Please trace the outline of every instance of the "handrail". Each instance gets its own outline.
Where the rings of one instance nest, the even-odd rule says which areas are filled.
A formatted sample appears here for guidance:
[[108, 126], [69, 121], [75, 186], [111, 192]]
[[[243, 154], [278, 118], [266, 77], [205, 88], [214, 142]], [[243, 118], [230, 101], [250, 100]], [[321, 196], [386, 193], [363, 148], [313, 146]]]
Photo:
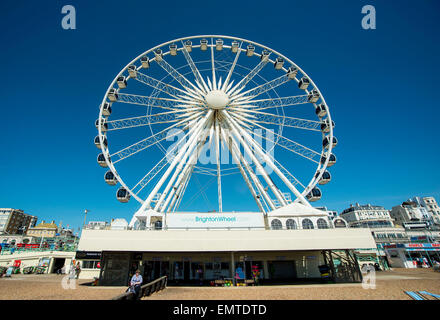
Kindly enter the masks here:
[[129, 292], [123, 293], [111, 299], [113, 300], [134, 300], [139, 299], [145, 296], [149, 296], [155, 292], [157, 292], [166, 288], [167, 282], [167, 276], [163, 276], [146, 284], [141, 286], [140, 289], [138, 297], [136, 297], [135, 293]]

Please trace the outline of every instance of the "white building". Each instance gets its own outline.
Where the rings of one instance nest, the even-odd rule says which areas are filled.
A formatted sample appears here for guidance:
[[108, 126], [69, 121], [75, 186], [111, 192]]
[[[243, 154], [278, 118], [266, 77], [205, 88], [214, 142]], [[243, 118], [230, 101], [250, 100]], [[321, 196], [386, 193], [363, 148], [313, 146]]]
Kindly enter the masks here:
[[386, 209], [382, 206], [376, 206], [368, 204], [366, 205], [359, 205], [357, 202], [355, 206], [352, 205], [348, 208], [343, 211], [339, 216], [345, 219], [348, 223], [350, 228], [381, 228], [386, 227], [390, 228], [394, 227], [394, 222], [390, 215], [390, 211]]
[[[297, 279], [315, 279], [321, 276], [319, 266], [326, 265], [332, 266], [331, 273], [335, 281], [360, 281], [361, 276], [358, 263], [353, 253], [355, 249], [375, 249], [376, 245], [370, 231], [362, 228], [354, 229], [335, 227], [326, 212], [297, 203], [292, 203], [284, 207], [274, 210], [266, 215], [260, 212], [224, 212], [220, 213], [180, 212], [166, 214], [150, 211], [135, 216], [134, 222], [125, 230], [84, 230], [77, 251], [83, 256], [100, 252], [100, 285], [126, 285], [129, 276], [138, 268], [146, 281], [168, 274], [170, 283], [192, 283], [208, 282], [220, 279], [236, 279], [237, 269], [242, 268], [245, 279], [252, 279], [252, 270], [259, 269], [261, 281], [293, 281]], [[94, 262], [89, 260], [88, 264], [98, 263]]]
[[419, 205], [415, 202], [411, 201], [406, 201], [399, 205], [393, 207], [390, 213], [392, 218], [399, 224], [402, 225], [410, 223], [421, 223], [429, 225], [431, 221], [430, 216], [427, 211], [425, 207]]
[[440, 225], [440, 208], [437, 203], [434, 197], [414, 197], [408, 200], [409, 201], [414, 202], [418, 204], [420, 206], [424, 207], [427, 211], [432, 223]]

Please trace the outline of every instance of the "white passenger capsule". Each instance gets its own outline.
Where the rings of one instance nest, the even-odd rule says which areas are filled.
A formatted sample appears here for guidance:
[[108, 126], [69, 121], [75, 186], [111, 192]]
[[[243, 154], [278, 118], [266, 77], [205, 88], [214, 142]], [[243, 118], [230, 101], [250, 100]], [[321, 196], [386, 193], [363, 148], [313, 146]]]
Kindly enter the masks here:
[[177, 46], [176, 44], [172, 44], [169, 46], [170, 54], [170, 55], [175, 56], [177, 55]]
[[246, 51], [246, 55], [250, 57], [251, 56], [253, 56], [255, 50], [255, 46], [254, 46], [251, 44], [250, 43], [247, 47]]
[[125, 203], [129, 201], [130, 199], [130, 194], [125, 188], [121, 187], [117, 190], [116, 194], [117, 200], [123, 203]]
[[105, 168], [108, 167], [106, 161], [105, 162], [105, 157], [103, 153], [100, 153], [97, 158], [97, 161], [100, 166]]
[[121, 89], [126, 88], [127, 84], [126, 78], [123, 76], [119, 76], [117, 79], [117, 83], [119, 88]]
[[320, 103], [322, 104], [319, 104], [315, 110], [316, 115], [321, 118], [325, 116], [326, 116], [327, 112], [326, 107], [324, 103]]
[[208, 42], [208, 40], [207, 39], [203, 39], [201, 40], [200, 41], [200, 47], [202, 51], [203, 51], [207, 50]]
[[298, 72], [298, 69], [296, 67], [292, 66], [290, 66], [287, 72], [287, 74], [288, 78], [292, 80], [293, 79], [295, 78]]
[[135, 65], [131, 65], [128, 67], [128, 71], [131, 78], [136, 78], [137, 76], [137, 69]]
[[184, 45], [185, 45], [186, 50], [189, 52], [193, 51], [192, 50], [192, 42], [189, 40], [187, 40]]
[[320, 97], [319, 92], [315, 89], [313, 89], [310, 93], [309, 91], [307, 98], [309, 102], [314, 103], [318, 101]]
[[150, 67], [149, 58], [146, 56], [142, 56], [141, 59], [142, 67], [146, 69]]
[[330, 131], [330, 127], [334, 129], [335, 124], [334, 121], [331, 121], [331, 126], [330, 126], [330, 122], [329, 119], [325, 119], [324, 122], [321, 123], [321, 131], [325, 133], [331, 132]]
[[270, 54], [271, 53], [267, 50], [263, 50], [260, 58], [263, 61], [267, 61]]
[[[111, 103], [105, 102], [102, 109], [102, 115], [106, 117], [108, 117], [112, 112]], [[117, 94], [116, 97], [117, 99]]]
[[305, 76], [301, 78], [298, 84], [298, 87], [301, 89], [306, 90], [310, 83], [310, 80], [306, 77]]
[[[323, 146], [326, 150], [329, 146], [329, 138], [327, 135], [323, 140]], [[338, 141], [337, 141], [336, 137], [333, 137], [333, 142], [332, 146], [333, 148], [337, 145]]]
[[[321, 185], [324, 185], [331, 181], [331, 177], [330, 172], [326, 171], [325, 171], [321, 177], [321, 178], [318, 183]], [[315, 178], [319, 178], [318, 177], [320, 173], [318, 171], [317, 174], [316, 173]]]
[[[101, 132], [106, 132], [108, 130], [108, 126], [107, 122], [105, 118], [102, 118], [101, 121]], [[99, 124], [99, 120], [98, 118], [95, 122], [95, 126], [98, 130]]]
[[118, 97], [118, 93], [117, 93], [116, 89], [112, 88], [111, 90], [110, 88], [108, 95], [108, 99], [112, 102], [113, 102], [117, 101]]
[[[94, 142], [95, 146], [99, 149], [101, 149], [99, 138], [99, 136], [96, 136], [94, 140]], [[107, 139], [104, 135], [103, 137], [103, 142], [105, 149], [107, 146]]]
[[118, 182], [117, 178], [111, 170], [110, 170], [105, 173], [104, 178], [106, 183], [112, 186], [116, 185]]
[[[332, 153], [331, 155], [330, 153], [329, 163], [328, 161], [327, 167], [329, 167], [333, 166], [336, 162], [336, 156]], [[324, 154], [321, 158], [321, 161], [320, 161], [323, 166], [326, 160], [326, 156]]]
[[274, 63], [274, 65], [275, 69], [279, 70], [280, 69], [283, 67], [284, 63], [284, 59], [280, 57], [277, 57]]
[[322, 196], [322, 192], [321, 191], [318, 187], [314, 187], [306, 196], [309, 201], [312, 202], [320, 200]]
[[233, 41], [231, 44], [231, 52], [236, 53], [238, 52], [239, 46], [239, 42], [237, 41]]
[[224, 43], [222, 39], [217, 39], [216, 42], [216, 49], [217, 51], [221, 51], [223, 48], [223, 43]]
[[161, 49], [159, 48], [154, 51], [155, 56], [155, 60], [158, 62], [162, 61], [163, 57], [163, 53]]

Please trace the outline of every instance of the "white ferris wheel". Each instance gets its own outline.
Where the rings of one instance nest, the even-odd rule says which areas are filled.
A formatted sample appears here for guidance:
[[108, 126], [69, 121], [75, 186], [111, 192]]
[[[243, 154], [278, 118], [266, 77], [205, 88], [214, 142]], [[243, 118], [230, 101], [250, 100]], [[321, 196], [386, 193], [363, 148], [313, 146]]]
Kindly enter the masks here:
[[[255, 42], [235, 37], [214, 35], [201, 35], [172, 40], [147, 50], [127, 64], [112, 81], [103, 98], [95, 125], [99, 129], [94, 143], [101, 151], [97, 159], [99, 165], [108, 169], [104, 177], [108, 185], [120, 185], [116, 192], [117, 199], [122, 203], [134, 198], [142, 205], [139, 211], [153, 210], [164, 215], [178, 210], [192, 176], [200, 177], [214, 186], [219, 213], [223, 211], [224, 191], [230, 189], [236, 178], [243, 180], [261, 212], [267, 213], [294, 202], [307, 206], [321, 198], [321, 191], [317, 185], [324, 185], [332, 179], [328, 169], [337, 161], [332, 151], [338, 141], [333, 135], [334, 124], [324, 97], [312, 79], [295, 63], [277, 51]], [[201, 161], [201, 155], [210, 154], [209, 161]], [[224, 154], [231, 157], [226, 162]]]

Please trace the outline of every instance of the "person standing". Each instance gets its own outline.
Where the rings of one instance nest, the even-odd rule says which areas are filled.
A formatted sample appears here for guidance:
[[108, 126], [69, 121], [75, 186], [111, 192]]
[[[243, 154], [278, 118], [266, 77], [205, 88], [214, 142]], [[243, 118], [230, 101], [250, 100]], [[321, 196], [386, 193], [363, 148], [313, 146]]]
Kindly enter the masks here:
[[80, 278], [79, 277], [79, 273], [80, 275], [81, 269], [80, 262], [78, 261], [76, 266], [75, 267], [75, 271], [76, 279]]

